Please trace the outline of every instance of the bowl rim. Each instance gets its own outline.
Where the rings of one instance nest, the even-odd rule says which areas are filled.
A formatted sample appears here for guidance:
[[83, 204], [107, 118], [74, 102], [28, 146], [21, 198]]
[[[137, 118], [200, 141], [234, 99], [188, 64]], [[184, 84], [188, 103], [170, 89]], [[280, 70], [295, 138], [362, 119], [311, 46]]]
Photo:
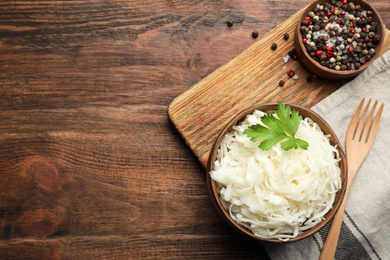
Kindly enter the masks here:
[[268, 104], [257, 105], [244, 109], [239, 112], [223, 127], [212, 147], [208, 160], [206, 171], [206, 178], [209, 194], [209, 196], [218, 212], [227, 223], [242, 234], [253, 239], [265, 242], [278, 243], [295, 242], [308, 237], [314, 234], [324, 227], [334, 216], [338, 210], [344, 198], [348, 179], [347, 158], [339, 140], [333, 130], [325, 120], [312, 110], [299, 105], [287, 103], [282, 103], [298, 111], [303, 118], [308, 117], [321, 126], [322, 132], [326, 126], [326, 132], [331, 135], [332, 144], [337, 145], [337, 149], [339, 152], [341, 173], [342, 177], [342, 185], [336, 196], [333, 206], [330, 211], [325, 214], [325, 219], [310, 229], [303, 232], [297, 236], [285, 242], [278, 239], [268, 239], [255, 236], [250, 230], [235, 222], [224, 208], [219, 198], [218, 191], [215, 182], [211, 178], [209, 172], [214, 169], [214, 164], [219, 147], [225, 135], [236, 123], [245, 118], [245, 116], [257, 110], [264, 111], [273, 111], [277, 110], [278, 103], [266, 103]]
[[325, 2], [329, 2], [329, 0], [314, 0], [305, 8], [298, 20], [298, 23], [296, 27], [294, 39], [298, 56], [302, 60], [309, 63], [309, 65], [307, 69], [313, 72], [316, 71], [324, 71], [322, 77], [329, 79], [335, 79], [333, 80], [350, 78], [359, 74], [375, 61], [375, 59], [382, 55], [384, 48], [385, 26], [381, 17], [375, 8], [365, 0], [354, 0], [350, 2], [361, 4], [365, 9], [369, 8], [373, 12], [373, 16], [378, 23], [377, 34], [381, 35], [381, 40], [375, 49], [376, 55], [367, 62], [357, 70], [346, 70], [344, 71], [331, 69], [321, 65], [311, 57], [307, 52], [302, 40], [302, 35], [300, 31], [301, 25], [302, 20], [306, 17], [308, 12], [312, 10], [317, 4], [320, 4]]

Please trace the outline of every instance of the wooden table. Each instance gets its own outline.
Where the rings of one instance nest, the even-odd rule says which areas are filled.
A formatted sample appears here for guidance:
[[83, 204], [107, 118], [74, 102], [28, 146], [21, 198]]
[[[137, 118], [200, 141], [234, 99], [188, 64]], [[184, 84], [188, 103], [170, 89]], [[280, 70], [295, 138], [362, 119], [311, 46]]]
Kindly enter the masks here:
[[[0, 5], [0, 123], [0, 259], [155, 259], [159, 258], [266, 259], [263, 246], [238, 234], [225, 223], [213, 207], [207, 192], [204, 169], [169, 122], [167, 108], [174, 98], [244, 50], [254, 42], [251, 31], [258, 31], [260, 38], [294, 13], [308, 4], [308, 0], [288, 1], [283, 0], [189, 1], [126, 1], [122, 0], [38, 1], [15, 1], [3, 0]], [[369, 0], [380, 13], [387, 27], [390, 27], [390, 1]], [[226, 25], [230, 19], [233, 23], [232, 28]]]

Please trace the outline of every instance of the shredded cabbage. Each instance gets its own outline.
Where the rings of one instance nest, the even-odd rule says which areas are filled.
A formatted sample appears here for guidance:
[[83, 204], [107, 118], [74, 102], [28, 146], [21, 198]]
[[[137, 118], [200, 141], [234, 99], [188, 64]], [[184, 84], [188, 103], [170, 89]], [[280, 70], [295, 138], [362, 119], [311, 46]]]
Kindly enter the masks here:
[[220, 145], [215, 163], [215, 170], [209, 173], [212, 179], [216, 182], [222, 203], [234, 221], [252, 231], [256, 236], [269, 239], [276, 238], [285, 241], [313, 227], [324, 219], [324, 215], [331, 209], [337, 192], [341, 187], [341, 181], [339, 163], [340, 159], [338, 151], [330, 142], [330, 136], [324, 134], [318, 125], [309, 118], [303, 119], [295, 136], [309, 142], [309, 150], [293, 149], [286, 151], [282, 150], [279, 143], [267, 151], [258, 148], [259, 143], [254, 143], [242, 132], [250, 126], [257, 123], [262, 124], [261, 119], [264, 113], [256, 110], [251, 114], [246, 116], [245, 120], [233, 126], [232, 130], [226, 134]]

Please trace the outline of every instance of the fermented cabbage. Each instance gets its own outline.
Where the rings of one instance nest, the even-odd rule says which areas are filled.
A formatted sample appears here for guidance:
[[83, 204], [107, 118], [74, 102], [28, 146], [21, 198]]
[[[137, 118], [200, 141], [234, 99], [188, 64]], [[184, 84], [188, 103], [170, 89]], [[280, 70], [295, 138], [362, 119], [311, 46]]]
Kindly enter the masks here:
[[318, 125], [309, 118], [303, 118], [295, 136], [308, 142], [310, 147], [306, 150], [298, 149], [282, 150], [279, 143], [267, 151], [258, 148], [259, 143], [252, 142], [243, 132], [248, 126], [256, 124], [262, 124], [261, 119], [264, 113], [256, 110], [242, 121], [233, 126], [231, 131], [224, 137], [217, 153], [214, 170], [209, 173], [211, 177], [217, 184], [219, 195], [224, 206], [234, 221], [252, 231], [256, 236], [269, 239], [276, 238], [285, 241], [313, 227], [322, 221], [325, 215], [332, 207], [337, 192], [341, 187], [341, 171], [339, 165], [340, 158], [338, 150], [330, 142], [330, 136], [324, 134]]

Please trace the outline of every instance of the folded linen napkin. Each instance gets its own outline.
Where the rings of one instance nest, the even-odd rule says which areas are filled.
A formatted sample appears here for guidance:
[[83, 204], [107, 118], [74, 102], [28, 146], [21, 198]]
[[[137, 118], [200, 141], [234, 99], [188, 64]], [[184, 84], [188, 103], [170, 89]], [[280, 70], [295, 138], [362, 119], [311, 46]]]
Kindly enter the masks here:
[[[380, 57], [361, 74], [353, 80], [336, 91], [316, 105], [312, 109], [324, 118], [334, 130], [340, 141], [344, 146], [346, 132], [350, 122], [363, 96], [367, 99], [371, 98], [385, 104], [375, 141], [368, 155], [355, 176], [348, 199], [337, 249], [335, 259], [339, 260], [344, 259], [349, 260], [360, 259], [390, 259], [390, 130], [390, 51]], [[267, 250], [272, 260], [281, 259], [318, 259], [331, 222], [320, 231], [308, 238], [297, 242], [282, 244], [265, 244]]]

